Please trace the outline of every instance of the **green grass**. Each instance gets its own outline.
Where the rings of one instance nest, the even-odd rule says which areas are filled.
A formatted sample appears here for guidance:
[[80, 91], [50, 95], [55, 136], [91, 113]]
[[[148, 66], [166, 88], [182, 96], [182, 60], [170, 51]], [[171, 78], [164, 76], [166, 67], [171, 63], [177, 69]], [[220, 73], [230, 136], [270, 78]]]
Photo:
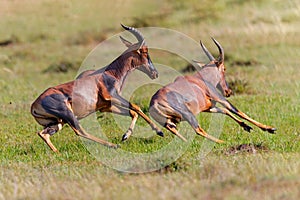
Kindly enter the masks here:
[[[244, 1], [232, 0], [211, 2], [207, 0], [200, 3], [192, 0], [184, 1], [136, 1], [138, 0], [107, 2], [91, 1], [85, 4], [80, 1], [39, 1], [27, 0], [21, 2], [2, 0], [0, 6], [0, 41], [12, 39], [13, 44], [0, 47], [0, 167], [0, 199], [151, 199], [298, 199], [300, 184], [300, 102], [299, 41], [300, 24], [299, 3], [293, 0], [287, 1]], [[264, 132], [253, 126], [252, 133], [247, 133], [232, 120], [225, 116], [220, 137], [227, 143], [214, 145], [207, 155], [202, 157], [206, 147], [211, 147], [211, 143], [194, 134], [191, 128], [184, 123], [180, 123], [180, 132], [191, 140], [187, 146], [164, 129], [165, 138], [158, 137], [143, 120], [139, 119], [132, 137], [124, 143], [119, 142], [131, 119], [106, 113], [95, 115], [98, 123], [105, 132], [108, 140], [121, 145], [119, 150], [109, 150], [97, 144], [83, 141], [67, 126], [50, 138], [61, 153], [55, 155], [35, 133], [41, 129], [30, 114], [30, 105], [40, 93], [49, 87], [72, 80], [75, 76], [80, 64], [92, 49], [101, 41], [121, 31], [120, 22], [128, 25], [145, 26], [162, 26], [182, 32], [197, 41], [201, 39], [213, 54], [217, 55], [217, 50], [209, 36], [215, 37], [222, 45], [225, 51], [227, 79], [241, 81], [248, 84], [243, 90], [250, 90], [229, 98], [230, 102], [253, 118], [263, 123], [275, 126], [278, 130], [275, 135]], [[118, 160], [114, 153], [123, 151], [144, 154], [159, 151], [168, 144], [173, 144], [179, 148], [165, 151], [166, 161], [161, 161], [162, 166], [172, 158], [180, 157], [158, 171], [142, 174], [131, 174], [119, 172], [104, 164], [103, 159], [110, 161]], [[151, 58], [156, 63], [164, 64], [180, 71], [187, 65], [186, 61], [173, 54], [159, 50], [150, 50]], [[155, 84], [141, 87], [132, 94], [131, 101], [141, 106], [147, 115], [150, 96], [159, 88]], [[240, 152], [233, 154], [226, 153], [232, 148], [242, 144], [253, 144], [265, 148], [254, 153]], [[222, 119], [218, 116], [202, 112], [198, 117], [199, 122], [205, 130], [214, 130], [210, 125], [212, 120]], [[71, 67], [65, 72], [56, 72], [63, 62]], [[101, 133], [92, 130], [88, 132], [96, 135]], [[176, 155], [183, 148], [183, 154]], [[92, 116], [86, 120], [96, 119]], [[198, 59], [202, 59], [200, 51]]]

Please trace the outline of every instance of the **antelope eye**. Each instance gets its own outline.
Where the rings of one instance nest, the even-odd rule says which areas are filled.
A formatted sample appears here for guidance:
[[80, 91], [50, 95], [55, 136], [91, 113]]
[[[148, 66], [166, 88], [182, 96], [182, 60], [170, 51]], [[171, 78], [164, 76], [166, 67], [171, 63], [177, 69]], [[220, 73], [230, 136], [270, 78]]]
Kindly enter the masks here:
[[141, 53], [146, 54], [148, 53], [147, 50], [142, 49], [144, 50], [140, 50]]

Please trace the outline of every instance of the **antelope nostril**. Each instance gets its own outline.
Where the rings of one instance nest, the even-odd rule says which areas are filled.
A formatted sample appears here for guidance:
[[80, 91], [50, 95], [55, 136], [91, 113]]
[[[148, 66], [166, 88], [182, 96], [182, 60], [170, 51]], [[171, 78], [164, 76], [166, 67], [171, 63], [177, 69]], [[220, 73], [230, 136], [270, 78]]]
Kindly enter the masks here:
[[154, 71], [152, 73], [152, 78], [154, 79], [158, 78], [158, 72]]

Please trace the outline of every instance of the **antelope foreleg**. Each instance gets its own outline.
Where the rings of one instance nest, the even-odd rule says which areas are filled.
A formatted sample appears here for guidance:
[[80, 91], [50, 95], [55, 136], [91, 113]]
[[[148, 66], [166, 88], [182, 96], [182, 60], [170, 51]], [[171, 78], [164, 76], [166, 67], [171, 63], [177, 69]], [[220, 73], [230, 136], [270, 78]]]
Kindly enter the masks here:
[[276, 128], [266, 125], [263, 124], [251, 118], [244, 113], [239, 110], [233, 106], [230, 102], [226, 101], [221, 101], [223, 102], [219, 102], [224, 106], [231, 112], [248, 121], [256, 126], [260, 128], [264, 131], [268, 131], [270, 133], [274, 133], [276, 130]]
[[122, 141], [124, 141], [128, 139], [132, 134], [137, 120], [138, 119], [138, 115], [135, 111], [125, 108], [114, 105], [110, 105], [112, 106], [106, 109], [104, 109], [101, 111], [108, 112], [112, 112], [112, 113], [121, 115], [126, 116], [130, 116], [132, 119], [131, 123], [128, 129], [124, 134], [122, 137]]
[[158, 135], [162, 136], [163, 134], [162, 132], [152, 120], [145, 114], [143, 112], [140, 107], [132, 103], [128, 103], [130, 104], [130, 108], [129, 106], [130, 109], [135, 111], [137, 113], [152, 127], [152, 129], [156, 131]]
[[152, 129], [156, 131], [156, 132], [159, 136], [163, 136], [163, 133], [153, 121], [145, 114], [143, 112], [140, 107], [134, 104], [129, 102], [121, 97], [122, 96], [118, 96], [116, 97], [111, 99], [112, 104], [114, 105], [123, 107], [132, 110], [138, 114], [140, 116], [150, 125]]
[[130, 115], [132, 118], [132, 120], [130, 126], [123, 136], [122, 137], [122, 141], [124, 141], [128, 139], [132, 134], [134, 128], [137, 120], [138, 118], [138, 114], [135, 112], [131, 110], [130, 111]]
[[229, 110], [225, 108], [214, 107], [210, 109], [209, 112], [215, 113], [219, 113], [227, 115], [237, 122], [245, 131], [250, 132], [252, 129], [253, 128], [247, 125], [247, 124], [240, 120], [231, 113], [230, 112]]

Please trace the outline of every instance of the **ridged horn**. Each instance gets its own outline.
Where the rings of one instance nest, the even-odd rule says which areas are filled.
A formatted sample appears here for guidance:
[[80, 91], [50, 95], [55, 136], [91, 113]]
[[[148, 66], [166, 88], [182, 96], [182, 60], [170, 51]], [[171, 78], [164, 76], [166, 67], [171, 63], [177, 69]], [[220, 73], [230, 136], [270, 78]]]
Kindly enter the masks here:
[[218, 60], [219, 58], [218, 62], [224, 62], [224, 51], [222, 47], [219, 43], [220, 42], [216, 41], [212, 36], [212, 39], [218, 48], [219, 50], [219, 55], [220, 53]]
[[200, 44], [203, 50], [209, 59], [210, 61], [214, 61], [215, 59], [212, 55], [207, 49], [204, 45], [200, 39]]
[[138, 40], [138, 44], [141, 45], [143, 44], [145, 40], [141, 33], [136, 29], [132, 27], [131, 27], [121, 24], [122, 27], [126, 30], [133, 34], [137, 39]]

